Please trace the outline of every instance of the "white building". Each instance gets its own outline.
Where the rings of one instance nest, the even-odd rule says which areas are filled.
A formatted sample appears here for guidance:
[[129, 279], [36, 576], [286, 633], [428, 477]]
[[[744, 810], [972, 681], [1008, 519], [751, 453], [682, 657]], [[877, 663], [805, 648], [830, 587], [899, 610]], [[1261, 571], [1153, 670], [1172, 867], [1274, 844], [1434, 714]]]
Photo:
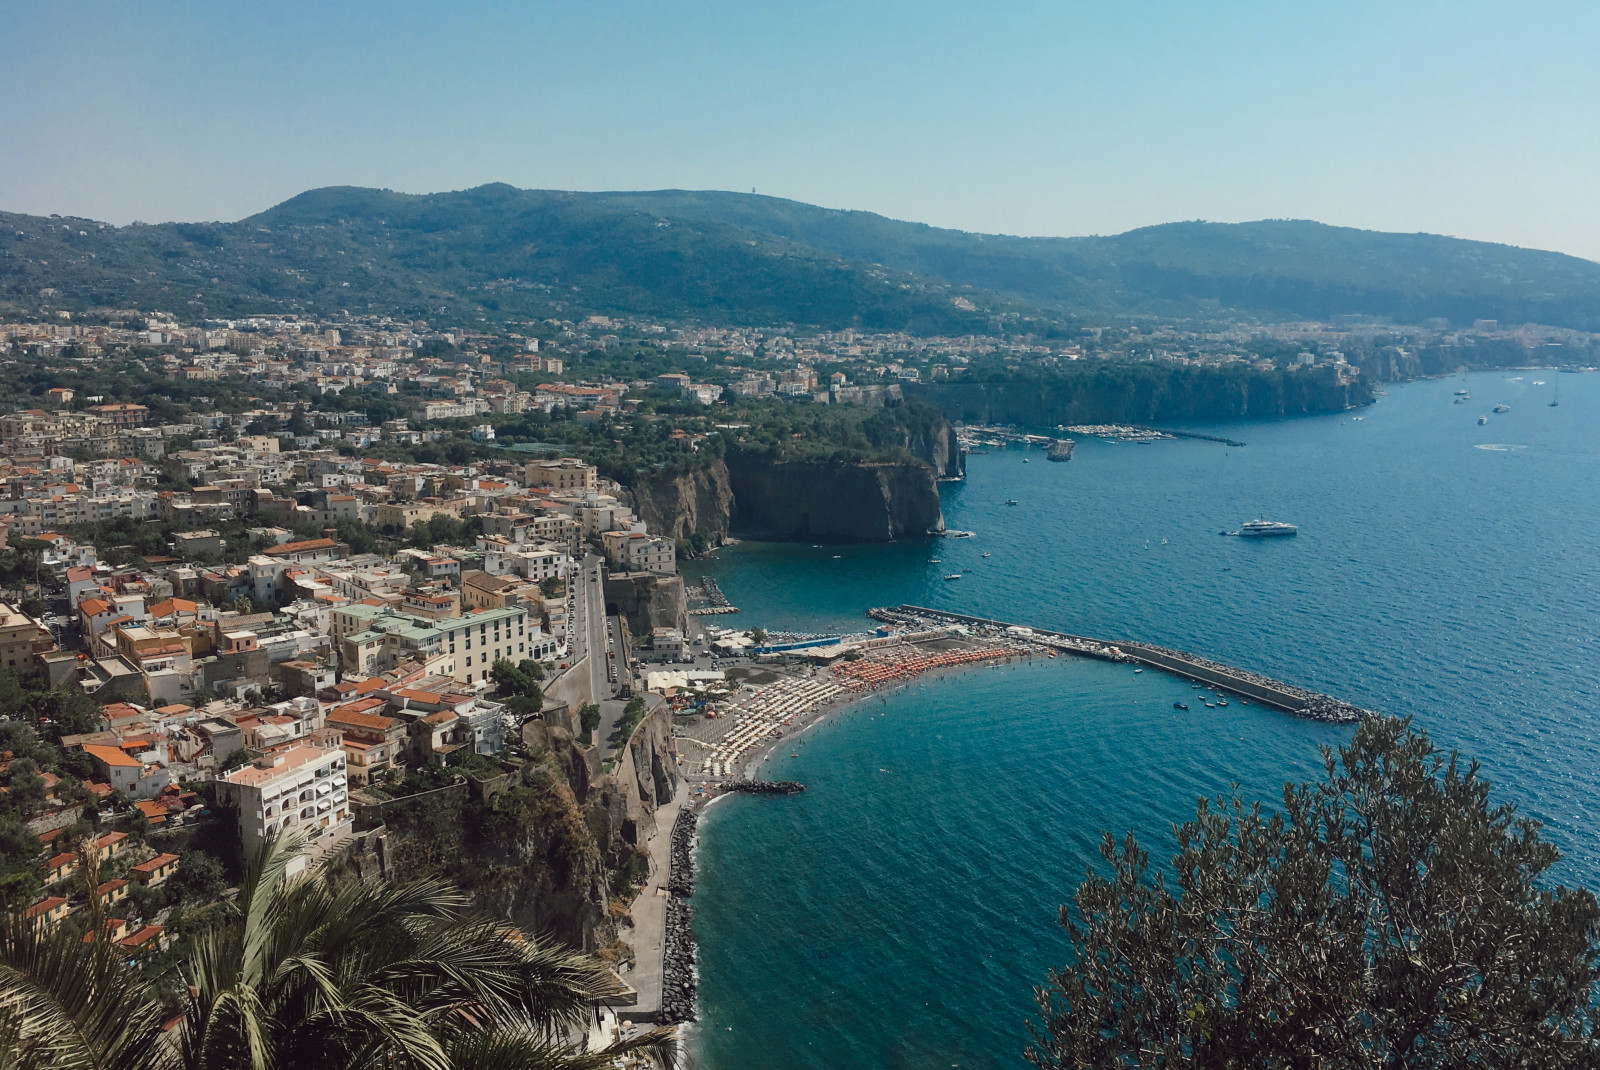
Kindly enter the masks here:
[[252, 764], [224, 776], [218, 781], [220, 797], [237, 807], [240, 832], [246, 858], [252, 858], [266, 840], [284, 830], [304, 832], [319, 849], [350, 836], [354, 821], [347, 794], [346, 758], [342, 748], [299, 744], [265, 755]]

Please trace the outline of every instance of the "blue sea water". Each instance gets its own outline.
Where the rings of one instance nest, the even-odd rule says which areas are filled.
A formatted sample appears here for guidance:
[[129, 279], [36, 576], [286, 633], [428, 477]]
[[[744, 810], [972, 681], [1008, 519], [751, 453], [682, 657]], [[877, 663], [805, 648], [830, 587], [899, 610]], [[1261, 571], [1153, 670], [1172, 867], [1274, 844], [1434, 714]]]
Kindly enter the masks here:
[[[1415, 719], [1437, 742], [1479, 759], [1502, 795], [1542, 822], [1565, 856], [1556, 878], [1600, 888], [1600, 761], [1600, 375], [1496, 372], [1406, 385], [1358, 414], [1193, 428], [1249, 442], [1244, 449], [1185, 439], [1140, 446], [1082, 439], [1070, 464], [1047, 464], [1041, 452], [1010, 449], [969, 458], [967, 482], [944, 488], [946, 524], [976, 537], [869, 546], [738, 544], [704, 565], [743, 614], [717, 622], [811, 631], [860, 629], [867, 606], [912, 602], [1110, 638], [1136, 638], [1184, 648]], [[696, 899], [701, 1016], [690, 1045], [702, 1070], [794, 1070], [826, 1067], [1021, 1068], [1033, 988], [1067, 953], [1055, 913], [1097, 858], [1101, 829], [1135, 832], [1157, 861], [1172, 853], [1171, 825], [1192, 815], [1196, 798], [1238, 784], [1247, 795], [1275, 801], [1285, 780], [1315, 776], [1318, 744], [1340, 744], [1349, 732], [1251, 706], [1177, 713], [1171, 703], [1198, 693], [1158, 673], [1062, 658], [925, 682], [823, 723], [773, 759], [767, 775], [806, 783], [803, 796], [720, 800], [702, 821]], [[1257, 542], [1217, 536], [1258, 515], [1300, 524], [1298, 538]], [[1497, 401], [1512, 409], [1476, 422]], [[1559, 379], [1561, 406], [1547, 405]]]

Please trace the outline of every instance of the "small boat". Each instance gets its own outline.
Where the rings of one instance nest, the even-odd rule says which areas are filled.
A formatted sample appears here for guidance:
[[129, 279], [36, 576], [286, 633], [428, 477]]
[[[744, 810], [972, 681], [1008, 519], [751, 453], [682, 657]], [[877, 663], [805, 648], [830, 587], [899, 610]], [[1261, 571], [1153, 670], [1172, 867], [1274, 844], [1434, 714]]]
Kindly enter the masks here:
[[950, 581], [959, 580], [963, 576], [959, 573], [952, 574], [948, 574], [942, 577], [946, 581]]
[[1219, 699], [1216, 706], [1223, 707], [1228, 707], [1228, 702], [1224, 699]]
[[1173, 708], [1181, 710], [1188, 710], [1189, 706], [1181, 702], [1173, 702]]
[[1029, 463], [1029, 459], [1027, 458], [1023, 458], [1023, 463]]
[[1456, 396], [1463, 397], [1470, 397], [1469, 392], [1465, 389], [1460, 389], [1455, 392]]
[[1047, 656], [1052, 659], [1057, 658], [1057, 652], [1053, 650], [1047, 652]]
[[982, 555], [983, 558], [989, 558], [992, 554], [988, 552], [984, 552]]
[[1487, 424], [1488, 420], [1486, 415], [1480, 415], [1477, 420], [1478, 425], [1483, 425]]
[[1502, 403], [1494, 406], [1492, 410], [1495, 413], [1502, 414], [1510, 411], [1510, 407]]
[[1019, 501], [1013, 498], [1014, 499], [1008, 499], [1004, 504], [1007, 506], [1017, 506], [1021, 503]]
[[934, 564], [942, 563], [940, 558], [929, 558], [927, 563]]
[[1142, 668], [1136, 668], [1134, 671], [1135, 675], [1136, 674], [1142, 673]]
[[1210, 702], [1206, 702], [1205, 705], [1208, 708], [1215, 708], [1215, 703]]
[[1455, 404], [1465, 404], [1468, 399], [1465, 397], [1456, 397], [1454, 401]]

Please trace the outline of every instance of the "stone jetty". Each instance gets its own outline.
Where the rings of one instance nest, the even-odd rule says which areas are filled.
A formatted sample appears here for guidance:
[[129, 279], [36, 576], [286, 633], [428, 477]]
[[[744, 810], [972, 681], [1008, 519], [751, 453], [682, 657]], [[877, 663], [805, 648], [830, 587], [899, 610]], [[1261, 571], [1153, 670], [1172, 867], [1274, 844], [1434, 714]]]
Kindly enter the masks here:
[[660, 1024], [675, 1024], [694, 1021], [697, 985], [695, 948], [693, 934], [693, 907], [685, 901], [674, 898], [667, 905], [665, 916], [664, 955], [660, 1018]]
[[798, 782], [783, 781], [735, 780], [726, 783], [722, 786], [724, 791], [757, 794], [782, 795], [804, 792], [804, 785]]
[[693, 895], [694, 873], [692, 851], [697, 830], [698, 810], [687, 805], [680, 810], [670, 833], [669, 872], [666, 889], [670, 897], [665, 913], [660, 1023], [675, 1024], [695, 1020], [696, 962], [693, 928], [693, 908], [686, 900]]
[[684, 898], [693, 896], [694, 868], [692, 851], [697, 830], [698, 810], [686, 805], [679, 812], [670, 833], [669, 876], [667, 887], [669, 894], [675, 898]]
[[1072, 459], [1075, 442], [1071, 439], [1058, 439], [1053, 441], [1047, 449], [1046, 459], [1053, 462], [1066, 462]]

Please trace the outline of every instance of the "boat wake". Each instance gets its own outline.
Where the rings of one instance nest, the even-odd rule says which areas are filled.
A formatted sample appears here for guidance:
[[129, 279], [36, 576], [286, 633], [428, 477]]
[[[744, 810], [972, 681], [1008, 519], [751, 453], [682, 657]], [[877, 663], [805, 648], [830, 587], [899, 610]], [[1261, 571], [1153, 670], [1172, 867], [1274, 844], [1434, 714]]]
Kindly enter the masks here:
[[1528, 445], [1487, 443], [1488, 444], [1475, 444], [1474, 448], [1481, 450], [1497, 452], [1517, 452], [1529, 449]]

